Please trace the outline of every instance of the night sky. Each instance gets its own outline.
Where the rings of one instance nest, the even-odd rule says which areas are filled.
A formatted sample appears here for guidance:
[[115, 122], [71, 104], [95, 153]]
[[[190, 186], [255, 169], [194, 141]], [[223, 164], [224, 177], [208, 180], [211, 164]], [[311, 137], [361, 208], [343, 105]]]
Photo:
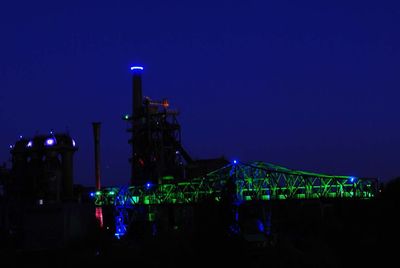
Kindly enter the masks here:
[[262, 160], [291, 168], [332, 174], [379, 178], [384, 182], [400, 175], [399, 153], [400, 149], [400, 4], [396, 1], [214, 1], [132, 1], [4, 1], [0, 6], [0, 149], [0, 162], [10, 160], [9, 147], [20, 135], [31, 136], [44, 133], [69, 131], [79, 146], [75, 159], [75, 183], [94, 185], [93, 139], [91, 121], [101, 121], [102, 185], [120, 185], [129, 183], [129, 137], [122, 116], [131, 111], [131, 65], [144, 65], [143, 94], [154, 99], [168, 98], [172, 107], [179, 108], [183, 145], [194, 158], [224, 157], [243, 161]]

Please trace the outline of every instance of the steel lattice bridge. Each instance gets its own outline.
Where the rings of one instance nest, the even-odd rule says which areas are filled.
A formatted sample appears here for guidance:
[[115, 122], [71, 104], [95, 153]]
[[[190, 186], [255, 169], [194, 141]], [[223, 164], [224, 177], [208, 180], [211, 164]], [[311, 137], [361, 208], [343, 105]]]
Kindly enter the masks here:
[[376, 196], [378, 188], [378, 180], [374, 178], [360, 178], [349, 176], [337, 176], [294, 170], [268, 163], [262, 162], [240, 163], [236, 161], [219, 169], [209, 173], [202, 177], [184, 181], [177, 180], [171, 177], [165, 177], [160, 184], [154, 185], [149, 183], [141, 186], [117, 187], [104, 188], [100, 191], [91, 194], [97, 207], [110, 205], [119, 208], [128, 208], [137, 205], [182, 204], [196, 203], [208, 200], [219, 202], [227, 195], [227, 189], [233, 190], [234, 200], [241, 202], [254, 201], [311, 199], [371, 199]]

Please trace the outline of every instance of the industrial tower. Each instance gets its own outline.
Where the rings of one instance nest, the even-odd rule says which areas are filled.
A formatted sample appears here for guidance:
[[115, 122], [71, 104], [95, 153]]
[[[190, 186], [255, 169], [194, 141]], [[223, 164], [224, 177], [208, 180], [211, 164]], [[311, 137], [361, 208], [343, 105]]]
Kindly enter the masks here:
[[143, 67], [139, 66], [131, 66], [132, 78], [132, 88], [133, 104], [132, 115], [124, 115], [124, 120], [131, 122], [128, 130], [131, 134], [129, 141], [132, 147], [131, 156], [129, 160], [131, 164], [131, 185], [149, 185], [161, 183], [161, 178], [166, 177], [185, 178], [185, 165], [192, 162], [191, 158], [181, 145], [181, 129], [177, 119], [178, 112], [169, 108], [169, 103], [167, 99], [160, 101], [156, 101], [142, 95], [142, 77]]

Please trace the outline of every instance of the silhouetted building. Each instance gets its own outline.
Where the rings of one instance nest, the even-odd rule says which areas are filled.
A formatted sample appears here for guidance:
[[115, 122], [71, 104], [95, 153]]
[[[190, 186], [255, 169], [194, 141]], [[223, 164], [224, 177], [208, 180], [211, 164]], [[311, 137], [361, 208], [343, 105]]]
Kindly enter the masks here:
[[11, 171], [12, 181], [11, 189], [15, 198], [17, 195], [22, 202], [43, 204], [73, 199], [73, 155], [77, 148], [74, 140], [67, 134], [52, 134], [50, 135], [39, 135], [29, 139], [22, 138], [15, 143], [11, 150], [12, 158], [12, 167]]
[[123, 118], [131, 122], [131, 127], [127, 130], [133, 134], [129, 142], [132, 146], [132, 154], [130, 159], [131, 165], [131, 185], [143, 185], [147, 183], [159, 183], [161, 178], [167, 176], [171, 176], [177, 178], [185, 178], [185, 164], [192, 162], [191, 158], [181, 145], [181, 137], [180, 126], [177, 120], [178, 111], [169, 109], [169, 100], [156, 101], [142, 97], [142, 80], [141, 75], [143, 68], [138, 66], [132, 68], [133, 106], [132, 115], [127, 115]]
[[22, 137], [11, 147], [12, 165], [5, 187], [5, 195], [3, 209], [1, 213], [8, 241], [18, 249], [23, 251], [28, 250], [53, 249], [68, 247], [75, 243], [83, 244], [96, 227], [94, 205], [87, 200], [83, 200], [82, 196], [90, 196], [84, 187], [73, 186], [73, 156], [77, 148], [74, 139], [67, 134], [53, 134], [49, 135], [38, 135], [28, 139]]

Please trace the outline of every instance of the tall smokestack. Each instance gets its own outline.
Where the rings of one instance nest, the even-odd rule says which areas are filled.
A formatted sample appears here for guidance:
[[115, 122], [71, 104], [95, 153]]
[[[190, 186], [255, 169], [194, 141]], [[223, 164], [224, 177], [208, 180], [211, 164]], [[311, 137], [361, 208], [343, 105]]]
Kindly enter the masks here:
[[135, 170], [135, 163], [136, 159], [135, 154], [135, 135], [137, 126], [137, 122], [140, 121], [140, 117], [143, 116], [144, 111], [143, 110], [142, 82], [142, 78], [141, 75], [144, 67], [138, 66], [131, 66], [132, 76], [132, 94], [133, 98], [132, 117], [131, 121], [132, 125], [131, 131], [132, 133], [131, 141], [132, 147], [130, 162], [131, 160], [131, 186], [138, 182], [136, 181], [138, 170]]
[[95, 176], [96, 190], [100, 190], [101, 186], [100, 181], [100, 129], [101, 123], [99, 122], [93, 122], [92, 125], [93, 125], [94, 143], [95, 164]]
[[143, 100], [142, 95], [142, 81], [141, 74], [143, 70], [143, 67], [137, 66], [133, 66], [132, 68], [131, 66], [132, 76], [132, 80], [133, 100], [133, 117], [138, 116], [142, 113], [142, 109], [143, 103], [142, 105]]

